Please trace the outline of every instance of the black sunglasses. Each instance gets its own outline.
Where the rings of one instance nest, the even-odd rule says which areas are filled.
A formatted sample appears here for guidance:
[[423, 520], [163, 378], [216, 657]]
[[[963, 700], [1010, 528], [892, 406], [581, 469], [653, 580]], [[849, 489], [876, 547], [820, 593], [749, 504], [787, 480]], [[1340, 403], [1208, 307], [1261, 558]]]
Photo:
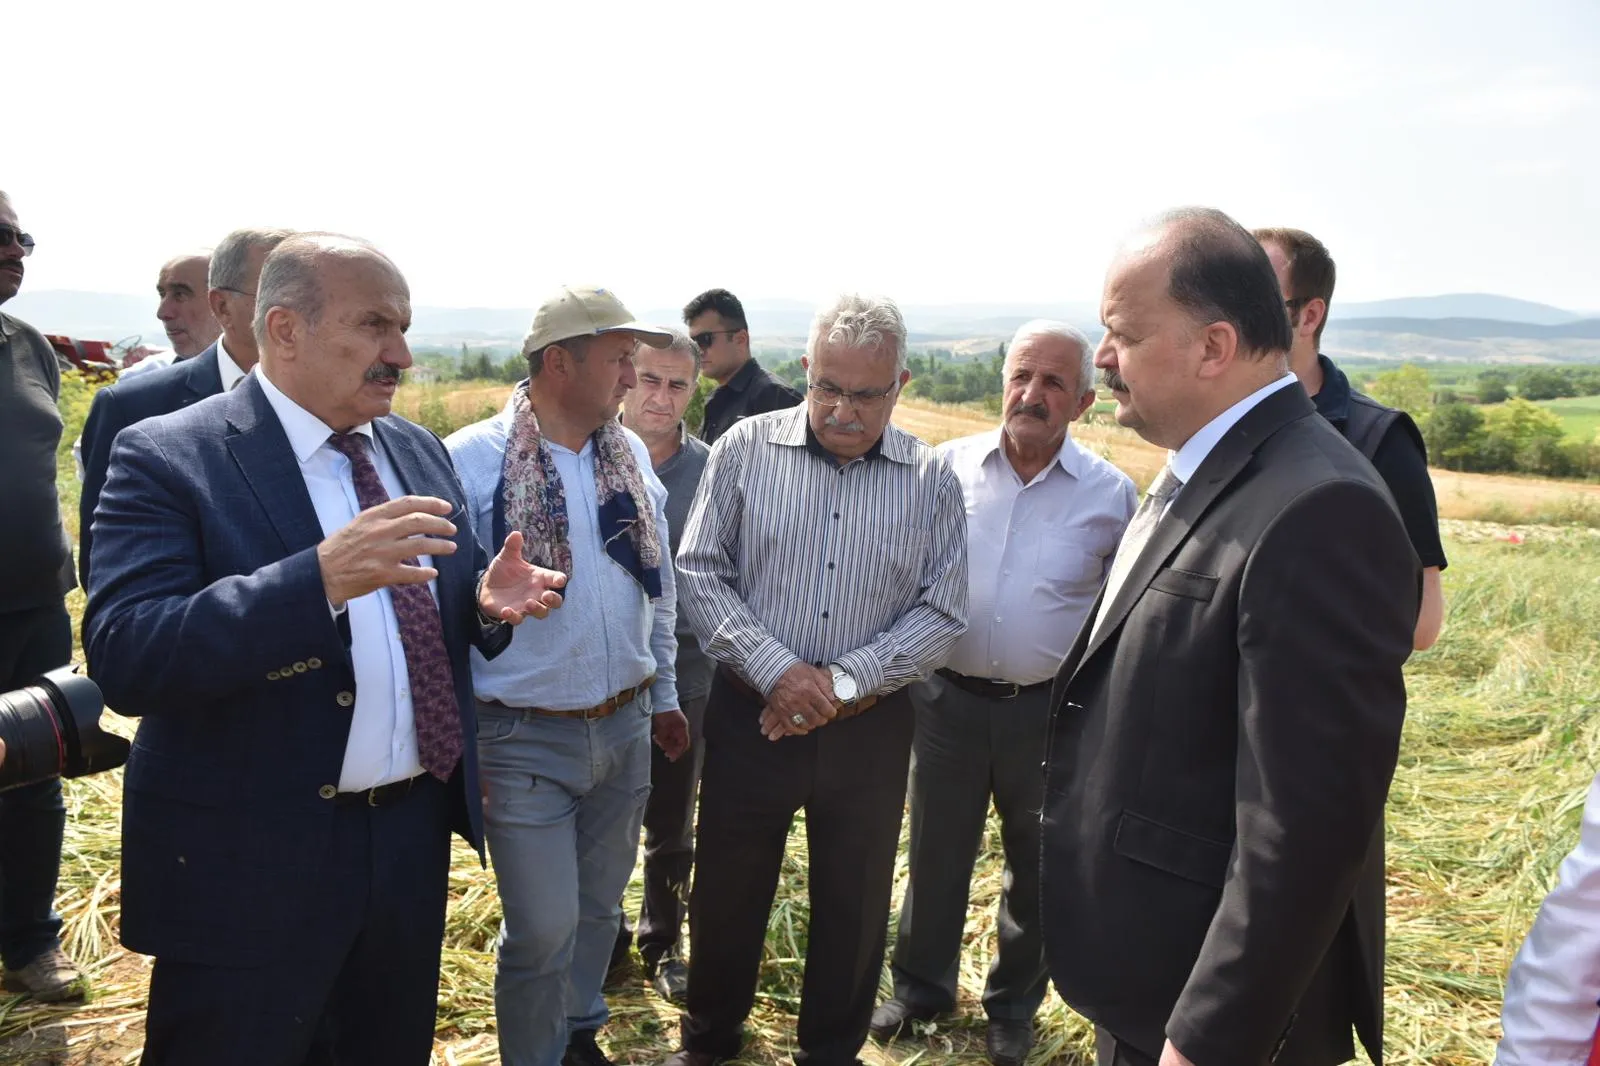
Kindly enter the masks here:
[[691, 339], [702, 349], [710, 347], [714, 341], [716, 336], [720, 334], [730, 336], [740, 332], [739, 328], [730, 330], [723, 330], [707, 331], [691, 335]]
[[0, 248], [10, 247], [14, 242], [22, 248], [24, 257], [32, 254], [35, 247], [35, 240], [31, 235], [21, 231], [15, 227], [7, 224], [0, 224]]

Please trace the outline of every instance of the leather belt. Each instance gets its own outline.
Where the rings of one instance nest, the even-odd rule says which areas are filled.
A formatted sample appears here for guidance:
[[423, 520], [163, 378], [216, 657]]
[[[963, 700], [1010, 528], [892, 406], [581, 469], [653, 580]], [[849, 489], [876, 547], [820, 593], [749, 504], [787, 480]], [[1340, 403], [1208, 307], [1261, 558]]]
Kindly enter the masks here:
[[424, 773], [405, 780], [391, 783], [360, 791], [346, 792], [338, 792], [334, 798], [335, 806], [350, 806], [358, 804], [373, 807], [382, 807], [389, 806], [405, 798], [419, 781], [427, 775]]
[[975, 695], [998, 700], [1014, 699], [1023, 694], [1046, 688], [1053, 684], [1053, 679], [1026, 685], [994, 679], [973, 677], [945, 668], [937, 668], [936, 673], [957, 687]]
[[513, 707], [496, 700], [482, 701], [489, 705], [515, 712], [522, 712], [546, 717], [589, 720], [602, 719], [610, 716], [649, 689], [656, 679], [655, 675], [650, 675], [636, 685], [622, 690], [601, 703], [592, 707], [572, 710], [557, 710], [538, 707]]
[[[767, 704], [766, 697], [756, 688], [730, 667], [724, 664], [718, 664], [718, 674], [735, 690], [763, 706]], [[834, 721], [844, 720], [865, 712], [875, 705], [882, 698], [877, 694], [873, 694], [849, 703], [841, 703], [835, 699], [834, 704], [838, 709]]]

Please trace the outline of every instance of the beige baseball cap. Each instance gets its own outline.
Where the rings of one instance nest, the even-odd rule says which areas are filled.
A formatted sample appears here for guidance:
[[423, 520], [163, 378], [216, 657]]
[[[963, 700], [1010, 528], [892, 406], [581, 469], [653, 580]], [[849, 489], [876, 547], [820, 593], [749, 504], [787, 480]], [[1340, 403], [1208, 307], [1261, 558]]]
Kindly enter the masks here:
[[571, 338], [624, 331], [633, 333], [644, 343], [655, 348], [666, 348], [673, 342], [670, 332], [638, 322], [614, 293], [607, 289], [596, 287], [564, 286], [545, 300], [537, 310], [522, 349], [525, 356], [550, 344]]

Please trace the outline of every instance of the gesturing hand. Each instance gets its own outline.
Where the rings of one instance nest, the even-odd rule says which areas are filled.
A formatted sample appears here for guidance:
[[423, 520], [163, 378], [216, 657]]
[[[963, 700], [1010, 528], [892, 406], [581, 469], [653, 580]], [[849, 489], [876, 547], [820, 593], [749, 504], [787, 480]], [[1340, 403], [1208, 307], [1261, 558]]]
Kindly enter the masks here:
[[654, 741], [670, 761], [674, 762], [689, 749], [691, 742], [689, 724], [681, 709], [654, 714], [652, 721], [652, 729]]
[[435, 568], [405, 564], [404, 560], [421, 555], [447, 555], [456, 552], [455, 525], [445, 518], [454, 508], [450, 502], [441, 498], [407, 495], [367, 509], [317, 546], [317, 555], [327, 599], [335, 608], [376, 590], [396, 585], [425, 583], [438, 576]]
[[800, 661], [790, 667], [780, 678], [768, 697], [768, 704], [761, 718], [762, 733], [770, 740], [776, 740], [785, 735], [804, 735], [832, 720], [839, 710], [833, 702], [830, 674]]
[[479, 590], [479, 606], [483, 615], [516, 625], [529, 615], [541, 619], [562, 604], [562, 596], [556, 590], [565, 586], [568, 576], [557, 571], [531, 565], [523, 557], [523, 534], [515, 529], [509, 535], [488, 568]]

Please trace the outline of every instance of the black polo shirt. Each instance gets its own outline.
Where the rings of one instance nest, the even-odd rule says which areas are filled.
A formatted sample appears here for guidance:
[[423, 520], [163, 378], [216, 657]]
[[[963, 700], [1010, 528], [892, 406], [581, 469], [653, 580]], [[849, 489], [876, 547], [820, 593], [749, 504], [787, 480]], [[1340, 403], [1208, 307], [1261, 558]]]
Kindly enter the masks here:
[[759, 365], [756, 359], [751, 358], [724, 384], [718, 387], [707, 400], [699, 437], [710, 446], [739, 419], [762, 413], [794, 407], [801, 401], [800, 393], [778, 379]]
[[[1387, 430], [1372, 457], [1372, 464], [1390, 490], [1411, 541], [1423, 567], [1445, 568], [1447, 564], [1440, 537], [1436, 499], [1424, 452], [1403, 421], [1397, 420]], [[1319, 353], [1318, 360], [1324, 376], [1322, 387], [1312, 399], [1318, 412], [1348, 438], [1353, 389], [1347, 376], [1327, 357]]]

